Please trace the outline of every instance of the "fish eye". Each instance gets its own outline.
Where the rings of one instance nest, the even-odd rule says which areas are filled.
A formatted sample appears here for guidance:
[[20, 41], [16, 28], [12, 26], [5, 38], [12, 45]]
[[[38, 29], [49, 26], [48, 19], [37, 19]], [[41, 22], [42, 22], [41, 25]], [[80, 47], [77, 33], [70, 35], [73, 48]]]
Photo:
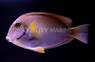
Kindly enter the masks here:
[[15, 27], [20, 27], [21, 25], [21, 23], [17, 23], [16, 22]]

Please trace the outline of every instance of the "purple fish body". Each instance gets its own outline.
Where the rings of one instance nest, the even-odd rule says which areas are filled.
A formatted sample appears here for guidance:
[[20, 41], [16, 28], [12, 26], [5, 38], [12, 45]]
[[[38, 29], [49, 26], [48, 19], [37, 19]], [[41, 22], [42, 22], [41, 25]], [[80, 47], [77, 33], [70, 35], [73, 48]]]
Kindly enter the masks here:
[[[53, 48], [66, 44], [70, 42], [75, 38], [82, 41], [82, 42], [87, 43], [88, 43], [87, 40], [88, 28], [89, 24], [82, 25], [77, 27], [70, 28], [71, 24], [72, 24], [72, 20], [66, 17], [54, 14], [41, 12], [31, 12], [33, 13], [29, 13], [22, 15], [16, 19], [13, 23], [10, 28], [7, 37], [6, 35], [6, 39], [10, 42], [11, 42], [16, 45], [26, 49], [32, 50], [40, 53], [44, 53], [45, 48], [46, 49]], [[84, 35], [84, 37], [80, 37], [82, 36]], [[82, 28], [84, 29], [79, 29]]]

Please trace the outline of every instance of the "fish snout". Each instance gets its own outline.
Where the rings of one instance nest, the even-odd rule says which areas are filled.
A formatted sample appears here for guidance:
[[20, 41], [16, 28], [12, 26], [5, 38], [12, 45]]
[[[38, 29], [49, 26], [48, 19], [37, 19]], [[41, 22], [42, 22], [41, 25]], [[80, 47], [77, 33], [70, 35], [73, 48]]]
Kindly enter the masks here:
[[9, 40], [7, 41], [12, 42], [12, 39], [8, 36], [6, 36], [6, 40]]

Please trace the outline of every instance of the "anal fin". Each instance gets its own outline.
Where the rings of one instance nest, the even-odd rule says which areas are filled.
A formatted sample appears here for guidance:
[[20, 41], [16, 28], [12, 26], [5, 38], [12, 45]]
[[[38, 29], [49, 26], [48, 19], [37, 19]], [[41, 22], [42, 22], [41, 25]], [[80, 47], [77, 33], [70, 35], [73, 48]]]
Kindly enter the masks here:
[[39, 46], [40, 47], [35, 47], [30, 49], [32, 50], [39, 53], [45, 53], [44, 49], [45, 50], [44, 48]]

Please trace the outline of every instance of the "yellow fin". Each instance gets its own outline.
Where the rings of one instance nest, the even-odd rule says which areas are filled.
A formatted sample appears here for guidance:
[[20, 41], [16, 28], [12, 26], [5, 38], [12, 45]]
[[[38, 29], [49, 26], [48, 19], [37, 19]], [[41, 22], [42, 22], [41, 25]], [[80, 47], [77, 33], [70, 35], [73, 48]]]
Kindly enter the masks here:
[[32, 50], [39, 53], [45, 53], [44, 49], [45, 50], [44, 48], [39, 46], [40, 47], [31, 48], [31, 50]]
[[31, 24], [30, 29], [30, 30], [32, 33], [35, 29], [35, 21]]
[[38, 37], [39, 32], [39, 28], [36, 28], [35, 26], [35, 22], [36, 21], [32, 22], [31, 27], [30, 25], [29, 31], [36, 37]]
[[36, 51], [40, 53], [45, 53], [44, 48], [40, 47], [36, 47], [40, 50]]

